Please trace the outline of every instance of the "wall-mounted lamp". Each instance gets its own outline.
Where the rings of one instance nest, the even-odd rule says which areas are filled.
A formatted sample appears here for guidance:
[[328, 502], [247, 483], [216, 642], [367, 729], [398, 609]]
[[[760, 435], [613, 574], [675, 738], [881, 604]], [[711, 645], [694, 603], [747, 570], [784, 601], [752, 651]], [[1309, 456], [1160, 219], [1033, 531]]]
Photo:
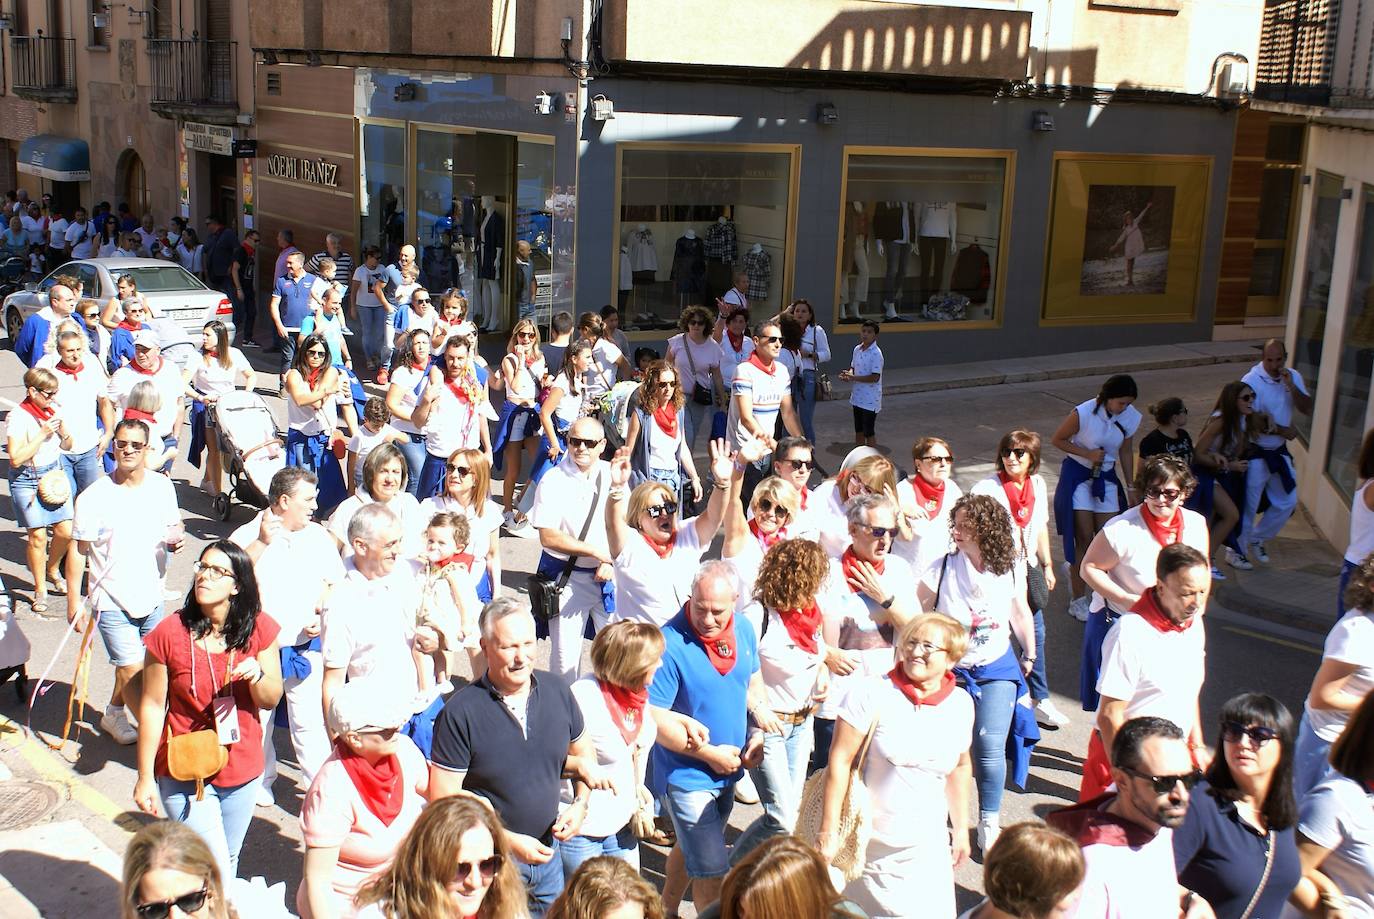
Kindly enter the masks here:
[[[148, 9], [137, 8], [130, 4], [126, 4], [126, 9], [131, 21], [138, 19], [146, 19], [150, 12]], [[107, 11], [113, 7], [107, 6]]]
[[818, 103], [816, 110], [816, 123], [823, 125], [833, 125], [838, 123], [839, 119], [837, 108], [831, 103]]
[[418, 88], [416, 83], [405, 82], [397, 85], [394, 90], [393, 97], [394, 101], [399, 102], [410, 102], [416, 99]]
[[1301, 176], [1300, 184], [1306, 186], [1311, 185], [1312, 181], [1312, 175], [1305, 174]]
[[311, 51], [307, 53], [306, 62], [307, 66], [312, 67], [318, 67], [322, 66], [322, 59], [318, 51]]
[[1031, 130], [1038, 132], [1052, 132], [1056, 130], [1055, 123], [1053, 117], [1049, 112], [1042, 110], [1037, 110], [1032, 113], [1032, 117]]
[[0, 12], [0, 30], [13, 30], [15, 22], [13, 14], [9, 13]]
[[266, 49], [262, 51], [263, 64], [267, 66], [273, 66], [278, 65], [279, 61], [275, 51], [270, 49]]
[[1341, 200], [1352, 200], [1354, 196], [1354, 187], [1346, 187], [1342, 189], [1341, 196]]
[[554, 97], [548, 92], [541, 91], [537, 93], [534, 99], [534, 113], [537, 115], [548, 115], [553, 113], [554, 109]]
[[605, 121], [614, 119], [615, 117], [613, 102], [603, 94], [598, 94], [590, 100], [591, 113], [594, 120], [599, 121]]

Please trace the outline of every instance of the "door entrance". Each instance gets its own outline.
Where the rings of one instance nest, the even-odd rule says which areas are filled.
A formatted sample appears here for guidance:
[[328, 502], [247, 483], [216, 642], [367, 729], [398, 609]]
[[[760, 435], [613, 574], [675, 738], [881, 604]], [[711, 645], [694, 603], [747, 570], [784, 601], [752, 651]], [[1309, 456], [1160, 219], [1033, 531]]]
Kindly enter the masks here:
[[238, 165], [234, 158], [209, 153], [209, 184], [212, 208], [225, 220], [227, 226], [233, 227], [237, 231], [239, 224], [238, 183]]

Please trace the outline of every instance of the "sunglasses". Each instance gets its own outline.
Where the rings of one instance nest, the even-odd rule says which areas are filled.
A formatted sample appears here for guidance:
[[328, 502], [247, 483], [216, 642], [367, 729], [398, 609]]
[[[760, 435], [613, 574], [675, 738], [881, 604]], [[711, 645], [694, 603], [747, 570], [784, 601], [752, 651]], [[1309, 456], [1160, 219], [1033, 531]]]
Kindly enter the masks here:
[[786, 459], [778, 461], [789, 464], [794, 468], [798, 470], [809, 470], [815, 467], [814, 460], [792, 459]]
[[928, 454], [920, 457], [920, 460], [930, 462], [936, 464], [952, 464], [954, 458], [950, 455], [930, 455]]
[[38, 394], [41, 394], [49, 398], [55, 397], [57, 390], [51, 390], [33, 387], [33, 391]]
[[1170, 794], [1176, 785], [1181, 783], [1185, 790], [1192, 790], [1203, 777], [1202, 772], [1195, 770], [1188, 773], [1176, 775], [1148, 775], [1135, 770], [1123, 767], [1123, 771], [1137, 778], [1143, 779], [1149, 782], [1157, 795]]
[[431, 303], [431, 298], [414, 298], [412, 301], [413, 304], [420, 305], [427, 305]]
[[307, 356], [322, 357], [327, 354], [327, 350], [322, 349], [312, 348], [305, 352]]
[[690, 327], [699, 326], [703, 327], [707, 324], [705, 322], [699, 319], [694, 319], [688, 321], [687, 325]]
[[501, 868], [503, 864], [503, 858], [499, 854], [495, 854], [476, 863], [470, 862], [459, 862], [456, 866], [452, 882], [460, 885], [465, 883], [474, 870], [478, 871], [483, 881], [490, 881]]
[[894, 527], [887, 528], [883, 527], [863, 527], [862, 529], [870, 534], [876, 539], [893, 538], [899, 533], [898, 528]]
[[533, 340], [536, 336], [536, 334], [531, 332], [521, 332], [516, 334], [517, 339], [522, 340]]
[[1018, 459], [1023, 459], [1028, 455], [1029, 451], [1024, 448], [1009, 447], [1001, 450], [1001, 456], [1004, 458], [1014, 457]]
[[138, 452], [146, 449], [147, 444], [143, 442], [132, 441], [128, 440], [117, 439], [112, 442], [113, 446], [116, 450]]
[[1244, 402], [1253, 402], [1256, 398], [1256, 394], [1251, 393], [1246, 395], [1239, 397], [1239, 401]]
[[1171, 503], [1179, 499], [1183, 493], [1180, 489], [1169, 489], [1153, 487], [1146, 490], [1146, 496], [1169, 503]]
[[758, 502], [758, 512], [761, 514], [771, 514], [783, 519], [789, 518], [791, 514], [789, 509], [779, 503], [775, 503], [767, 498], [760, 498]]
[[135, 908], [138, 915], [143, 919], [167, 919], [174, 905], [181, 913], [188, 914], [193, 913], [203, 908], [209, 894], [208, 887], [203, 887], [199, 890], [171, 900], [154, 902], [139, 905]]
[[664, 380], [660, 379], [656, 384], [658, 388], [667, 389], [672, 389], [676, 384], [676, 380]]
[[571, 447], [590, 449], [597, 447], [602, 442], [601, 439], [590, 439], [574, 437], [569, 437], [568, 442]]
[[467, 477], [473, 470], [469, 467], [451, 464], [447, 464], [447, 469], [449, 473], [458, 477], [461, 478]]
[[766, 336], [759, 339], [762, 343], [774, 344], [782, 342], [782, 336]]
[[1225, 741], [1231, 743], [1240, 743], [1243, 737], [1249, 737], [1254, 747], [1260, 747], [1278, 738], [1280, 733], [1273, 728], [1259, 725], [1246, 726], [1237, 722], [1227, 721], [1222, 724], [1222, 736]]
[[676, 514], [678, 510], [678, 503], [669, 501], [660, 505], [656, 505], [646, 508], [646, 512], [651, 519], [658, 519], [666, 515], [671, 516]]

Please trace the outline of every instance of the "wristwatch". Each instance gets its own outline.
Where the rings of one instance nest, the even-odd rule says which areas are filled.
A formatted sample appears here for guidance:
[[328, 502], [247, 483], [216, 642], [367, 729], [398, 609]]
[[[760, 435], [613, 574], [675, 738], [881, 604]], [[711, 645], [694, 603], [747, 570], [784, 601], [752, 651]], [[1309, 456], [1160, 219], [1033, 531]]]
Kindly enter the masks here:
[[881, 607], [886, 610], [890, 610], [896, 599], [895, 595], [889, 595], [888, 598], [880, 603]]

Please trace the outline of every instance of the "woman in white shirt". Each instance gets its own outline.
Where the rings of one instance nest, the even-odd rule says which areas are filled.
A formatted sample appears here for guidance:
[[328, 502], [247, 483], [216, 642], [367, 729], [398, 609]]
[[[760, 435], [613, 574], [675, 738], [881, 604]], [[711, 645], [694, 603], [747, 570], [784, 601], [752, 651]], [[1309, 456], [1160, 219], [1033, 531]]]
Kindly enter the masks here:
[[[891, 498], [897, 493], [895, 467], [888, 459], [879, 455], [870, 455], [860, 459], [831, 479], [821, 483], [811, 495], [811, 521], [821, 544], [831, 558], [839, 558], [850, 543], [847, 514], [848, 505], [857, 496], [867, 494], [883, 495]], [[893, 553], [897, 554], [896, 547], [901, 541], [911, 542], [911, 529], [905, 524], [903, 515], [899, 514], [897, 520], [899, 533], [893, 541]]]
[[329, 519], [328, 528], [346, 557], [352, 553], [347, 535], [352, 516], [365, 504], [380, 503], [392, 511], [401, 519], [403, 538], [401, 558], [413, 558], [423, 544], [423, 535], [428, 519], [422, 516], [419, 503], [405, 488], [408, 473], [404, 456], [396, 445], [386, 442], [378, 445], [370, 451], [364, 464], [362, 484], [353, 495], [343, 501]]
[[939, 437], [925, 436], [914, 442], [912, 449], [913, 473], [895, 486], [902, 519], [910, 529], [910, 538], [898, 538], [894, 543], [893, 552], [908, 561], [919, 573], [950, 549], [949, 520], [952, 509], [964, 492], [952, 478], [953, 462], [952, 450], [948, 442]]
[[312, 334], [303, 341], [285, 378], [288, 432], [286, 445], [287, 465], [305, 467], [318, 477], [326, 460], [337, 461], [328, 456], [328, 443], [337, 426], [336, 401], [340, 385], [339, 373], [329, 365], [328, 345], [322, 335]]
[[804, 433], [807, 439], [815, 443], [814, 417], [818, 392], [817, 383], [820, 366], [831, 359], [830, 345], [825, 330], [817, 324], [814, 310], [808, 299], [796, 299], [783, 311], [791, 314], [802, 326], [799, 354], [799, 381], [794, 386], [793, 400], [799, 414]]
[[538, 461], [539, 429], [538, 399], [540, 384], [547, 371], [540, 347], [538, 328], [532, 319], [519, 319], [512, 330], [500, 369], [504, 384], [506, 399], [493, 448], [498, 471], [503, 472], [503, 503], [507, 526], [518, 530], [527, 524], [526, 516], [515, 508], [515, 488], [520, 477], [523, 452], [529, 452], [531, 468]]
[[[40, 613], [47, 610], [47, 579], [65, 591], [60, 565], [72, 533], [73, 501], [70, 486], [61, 504], [46, 504], [38, 498], [39, 484], [44, 474], [61, 468], [61, 449], [72, 447], [72, 439], [63, 420], [56, 415], [52, 403], [60, 385], [57, 375], [49, 369], [33, 368], [24, 373], [25, 399], [7, 415], [7, 451], [9, 459], [9, 483], [16, 521], [27, 533], [26, 558], [34, 583], [33, 611]], [[50, 552], [47, 534], [47, 527], [54, 529]]]
[[660, 482], [667, 486], [675, 496], [682, 494], [684, 483], [690, 483], [693, 501], [700, 501], [703, 492], [692, 455], [686, 427], [685, 399], [677, 368], [666, 361], [655, 361], [646, 369], [639, 393], [638, 405], [631, 410], [626, 445], [631, 449], [631, 466], [637, 479]]
[[728, 398], [738, 366], [752, 356], [755, 345], [749, 334], [749, 314], [747, 308], [737, 308], [719, 314], [713, 332], [713, 337], [723, 350], [720, 371], [726, 396]]
[[[199, 359], [193, 359], [185, 371], [190, 397], [193, 401], [191, 415], [192, 443], [203, 442], [206, 453], [206, 468], [200, 487], [212, 497], [219, 494], [222, 475], [222, 463], [218, 442], [218, 421], [212, 408], [220, 396], [233, 391], [241, 384], [244, 389], [253, 390], [256, 375], [240, 349], [230, 347], [227, 328], [223, 322], [215, 320], [204, 325]], [[194, 448], [191, 457], [199, 458]]]
[[789, 526], [798, 518], [799, 494], [791, 483], [777, 476], [770, 476], [759, 483], [751, 497], [747, 518], [739, 503], [733, 501], [727, 509], [721, 558], [731, 563], [735, 569], [738, 583], [737, 612], [744, 612], [751, 620], [757, 634], [761, 628], [761, 619], [753, 599], [756, 581], [765, 553], [778, 543], [793, 537]]
[[182, 234], [174, 249], [176, 260], [184, 269], [199, 278], [204, 278], [204, 246], [199, 243], [198, 237], [194, 229], [188, 227]]
[[437, 513], [449, 513], [464, 517], [469, 523], [470, 535], [466, 552], [476, 559], [484, 559], [483, 575], [476, 585], [477, 597], [485, 604], [500, 595], [501, 565], [499, 530], [502, 524], [502, 516], [499, 506], [490, 499], [491, 465], [485, 454], [476, 449], [459, 449], [447, 460], [443, 490], [438, 494], [421, 502], [419, 516], [423, 526]]
[[540, 420], [543, 436], [541, 443], [542, 452], [531, 470], [529, 481], [521, 502], [522, 510], [526, 509], [525, 496], [532, 496], [537, 484], [547, 470], [558, 463], [566, 449], [566, 436], [572, 423], [590, 411], [586, 395], [585, 375], [592, 362], [592, 347], [587, 341], [577, 341], [570, 344], [564, 353], [562, 365], [547, 388], [540, 409]]
[[715, 408], [726, 404], [727, 395], [722, 376], [723, 353], [718, 342], [707, 334], [711, 324], [709, 312], [703, 307], [692, 306], [684, 310], [680, 320], [681, 333], [670, 338], [667, 344], [668, 360], [675, 366], [686, 397], [687, 423], [687, 438], [690, 449], [694, 449], [697, 431], [709, 430]]
[[657, 734], [656, 722], [648, 710], [648, 687], [658, 669], [665, 645], [660, 630], [648, 622], [621, 621], [612, 623], [598, 633], [591, 647], [592, 674], [575, 681], [570, 690], [580, 709], [600, 767], [613, 782], [613, 789], [592, 791], [585, 804], [574, 804], [570, 783], [563, 783], [563, 808], [583, 807], [585, 812], [578, 835], [562, 842], [559, 847], [565, 878], [570, 878], [582, 863], [598, 855], [619, 858], [639, 868], [638, 841], [630, 825], [631, 818], [650, 796], [644, 785], [647, 760]]
[[438, 492], [448, 457], [458, 449], [480, 449], [489, 459], [493, 456], [488, 422], [495, 419], [481, 372], [474, 362], [475, 341], [455, 334], [446, 342], [441, 361], [430, 367], [428, 384], [412, 417], [414, 424], [423, 430], [425, 454], [418, 493], [419, 497], [428, 497]]
[[420, 492], [421, 474], [427, 454], [424, 434], [413, 416], [426, 389], [429, 380], [431, 341], [429, 334], [422, 330], [414, 330], [401, 337], [393, 364], [386, 393], [386, 406], [391, 415], [392, 426], [407, 438], [400, 447], [407, 460], [409, 476], [408, 492], [420, 498], [429, 496]]
[[1368, 486], [1374, 479], [1374, 428], [1364, 436], [1357, 464], [1358, 485], [1352, 500], [1348, 545], [1344, 557], [1338, 588], [1338, 615], [1343, 615], [1346, 610], [1344, 597], [1345, 589], [1353, 571], [1374, 552], [1374, 490]]

